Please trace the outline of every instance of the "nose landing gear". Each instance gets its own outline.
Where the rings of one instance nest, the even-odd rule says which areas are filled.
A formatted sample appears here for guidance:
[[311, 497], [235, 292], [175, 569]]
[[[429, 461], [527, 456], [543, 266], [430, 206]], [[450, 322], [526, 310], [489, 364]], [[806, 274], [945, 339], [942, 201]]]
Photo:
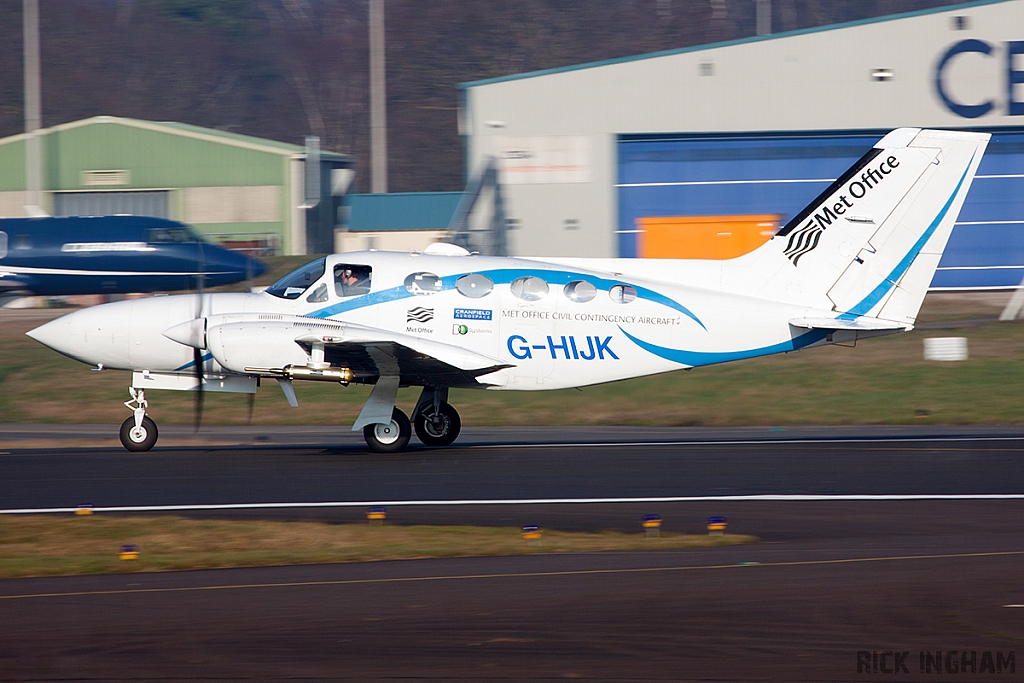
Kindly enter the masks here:
[[133, 411], [133, 416], [128, 418], [122, 423], [119, 434], [121, 442], [127, 450], [136, 452], [148, 451], [154, 446], [158, 438], [158, 432], [155, 422], [144, 414], [148, 405], [143, 388], [138, 390], [129, 386], [129, 392], [132, 398], [123, 404]]

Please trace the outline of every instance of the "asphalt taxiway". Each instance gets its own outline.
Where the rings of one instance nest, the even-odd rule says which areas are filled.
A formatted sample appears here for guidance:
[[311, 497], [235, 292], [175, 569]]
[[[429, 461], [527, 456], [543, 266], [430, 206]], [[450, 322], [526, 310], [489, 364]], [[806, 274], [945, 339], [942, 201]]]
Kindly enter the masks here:
[[[730, 532], [757, 534], [757, 545], [707, 550], [547, 555], [14, 580], [0, 581], [0, 680], [368, 680], [592, 679], [611, 680], [862, 680], [858, 656], [900, 652], [902, 669], [889, 676], [931, 681], [937, 674], [918, 670], [920, 653], [955, 652], [957, 667], [1003, 653], [1003, 680], [1024, 678], [1024, 583], [1020, 579], [1024, 545], [1024, 429], [891, 429], [870, 432], [848, 429], [729, 432], [724, 430], [540, 430], [504, 443], [500, 432], [470, 432], [457, 448], [372, 456], [355, 441], [158, 449], [139, 456], [115, 448], [7, 449], [0, 457], [0, 509], [10, 510], [182, 506], [180, 514], [358, 521], [369, 503], [389, 501], [388, 520], [394, 523], [538, 524], [547, 528], [639, 530], [640, 514], [660, 513], [666, 530], [700, 533], [709, 515], [727, 516]], [[895, 660], [890, 654], [870, 677], [885, 679]]]

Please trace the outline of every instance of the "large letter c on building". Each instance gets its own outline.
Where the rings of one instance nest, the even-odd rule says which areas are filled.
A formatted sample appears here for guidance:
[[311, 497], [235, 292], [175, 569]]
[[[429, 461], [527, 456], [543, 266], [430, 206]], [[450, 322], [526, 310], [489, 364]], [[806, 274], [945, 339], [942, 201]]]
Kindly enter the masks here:
[[948, 63], [957, 55], [969, 52], [980, 53], [988, 56], [992, 54], [992, 47], [986, 42], [975, 39], [968, 39], [959, 42], [950, 47], [940, 60], [936, 69], [935, 85], [938, 95], [946, 106], [954, 113], [965, 118], [977, 118], [986, 114], [992, 109], [994, 105], [992, 100], [987, 101], [980, 104], [970, 105], [958, 103], [951, 99], [945, 91], [943, 81], [943, 72]]

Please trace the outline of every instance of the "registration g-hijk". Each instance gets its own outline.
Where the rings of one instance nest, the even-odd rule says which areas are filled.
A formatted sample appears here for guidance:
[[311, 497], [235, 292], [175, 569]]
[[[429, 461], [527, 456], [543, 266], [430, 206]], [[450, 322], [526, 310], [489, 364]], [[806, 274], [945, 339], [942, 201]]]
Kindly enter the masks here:
[[[177, 390], [255, 393], [258, 386], [276, 382], [292, 406], [298, 405], [292, 383], [314, 381], [374, 386], [353, 427], [376, 452], [401, 451], [414, 431], [425, 446], [449, 446], [460, 433], [460, 415], [449, 402], [450, 388], [535, 391], [576, 387], [910, 331], [988, 141], [988, 134], [898, 128], [887, 135], [767, 242], [747, 254], [727, 260], [516, 258], [476, 256], [454, 245], [435, 244], [420, 253], [362, 252], [338, 254], [315, 260], [258, 294], [197, 294], [118, 302], [78, 311], [30, 331], [32, 338], [70, 357], [98, 367], [131, 371], [129, 415], [121, 429], [122, 442], [130, 450], [147, 450], [156, 442], [158, 428], [148, 414], [150, 390]], [[410, 419], [394, 405], [400, 386], [423, 387]]]

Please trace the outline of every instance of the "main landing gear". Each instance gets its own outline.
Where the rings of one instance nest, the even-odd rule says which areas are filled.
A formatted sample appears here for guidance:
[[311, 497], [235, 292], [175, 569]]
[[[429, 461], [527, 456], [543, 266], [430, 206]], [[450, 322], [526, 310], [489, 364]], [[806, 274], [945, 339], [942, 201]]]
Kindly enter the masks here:
[[148, 451], [154, 446], [158, 438], [158, 431], [154, 421], [144, 414], [148, 405], [144, 390], [130, 387], [129, 392], [132, 398], [123, 405], [133, 411], [133, 415], [124, 421], [121, 426], [119, 435], [122, 444], [127, 450], [135, 452]]
[[447, 403], [441, 403], [437, 406], [429, 405], [418, 411], [414, 417], [414, 424], [416, 435], [424, 445], [432, 447], [442, 447], [447, 446], [454, 442], [461, 430], [461, 419], [455, 408]]
[[413, 426], [418, 439], [427, 447], [444, 447], [454, 443], [461, 430], [461, 419], [456, 409], [447, 402], [448, 388], [425, 387], [413, 412], [412, 426], [408, 417], [397, 407], [393, 409], [391, 421], [387, 424], [370, 424], [363, 428], [364, 439], [372, 450], [382, 453], [393, 453], [401, 451], [409, 444]]
[[367, 444], [372, 450], [382, 453], [392, 453], [402, 451], [407, 445], [411, 436], [411, 428], [409, 418], [396, 406], [393, 410], [391, 422], [387, 424], [371, 424], [364, 427], [363, 432], [364, 438]]

